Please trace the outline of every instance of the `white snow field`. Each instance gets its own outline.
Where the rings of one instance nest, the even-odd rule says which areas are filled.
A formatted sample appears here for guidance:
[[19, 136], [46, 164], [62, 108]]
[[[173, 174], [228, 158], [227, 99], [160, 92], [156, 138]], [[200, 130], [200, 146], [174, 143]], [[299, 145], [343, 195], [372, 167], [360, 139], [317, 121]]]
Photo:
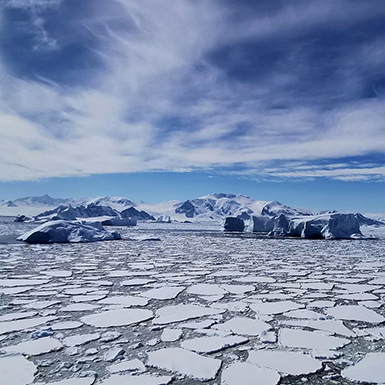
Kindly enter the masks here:
[[[118, 228], [123, 240], [112, 242], [32, 244], [24, 243], [0, 244], [0, 385], [156, 385], [167, 384], [190, 385], [202, 383], [213, 385], [281, 384], [348, 385], [364, 383], [385, 384], [385, 239], [328, 241], [318, 240], [261, 238], [254, 234], [228, 234], [211, 227], [199, 230], [196, 224], [143, 223], [136, 227]], [[16, 228], [0, 224], [0, 232], [9, 233]], [[31, 228], [29, 223], [19, 227], [20, 234]]]

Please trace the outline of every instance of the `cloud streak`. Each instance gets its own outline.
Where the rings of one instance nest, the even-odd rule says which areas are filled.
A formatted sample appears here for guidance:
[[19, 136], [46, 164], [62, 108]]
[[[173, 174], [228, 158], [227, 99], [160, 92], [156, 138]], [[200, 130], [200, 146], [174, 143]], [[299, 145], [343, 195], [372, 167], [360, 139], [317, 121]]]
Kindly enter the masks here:
[[[376, 164], [358, 169], [350, 166], [361, 157], [385, 153], [385, 96], [382, 92], [381, 74], [385, 61], [380, 38], [361, 39], [347, 51], [343, 49], [347, 42], [332, 46], [324, 34], [325, 28], [334, 28], [333, 32], [342, 39], [347, 38], [341, 28], [355, 28], [356, 23], [370, 22], [383, 16], [382, 7], [363, 5], [351, 10], [346, 2], [291, 2], [261, 14], [257, 8], [250, 12], [234, 13], [234, 4], [183, 0], [173, 2], [142, 0], [96, 1], [79, 12], [72, 11], [70, 20], [58, 20], [56, 29], [49, 17], [59, 17], [64, 5], [59, 2], [45, 15], [49, 2], [38, 0], [12, 0], [2, 12], [2, 20], [10, 18], [8, 11], [28, 12], [35, 35], [36, 61], [56, 57], [57, 64], [68, 58], [68, 49], [81, 45], [95, 57], [84, 67], [67, 67], [64, 71], [73, 73], [77, 81], [67, 82], [43, 72], [31, 76], [15, 71], [6, 47], [0, 48], [0, 174], [2, 180], [33, 180], [43, 178], [146, 171], [181, 171], [210, 170], [230, 173], [240, 169], [242, 173], [284, 178], [325, 177], [344, 180], [385, 178], [384, 166]], [[274, 169], [274, 164], [295, 161], [308, 168]], [[333, 170], [317, 166], [342, 162], [347, 165]], [[317, 55], [332, 57], [320, 66]]]

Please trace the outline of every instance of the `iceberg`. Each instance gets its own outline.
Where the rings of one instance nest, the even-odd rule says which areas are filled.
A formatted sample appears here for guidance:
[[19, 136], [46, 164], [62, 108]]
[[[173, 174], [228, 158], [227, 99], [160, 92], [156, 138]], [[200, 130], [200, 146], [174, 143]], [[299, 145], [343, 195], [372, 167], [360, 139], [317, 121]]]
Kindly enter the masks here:
[[309, 239], [353, 239], [362, 238], [363, 236], [360, 230], [360, 225], [357, 217], [353, 214], [346, 214], [335, 213], [331, 214], [324, 214], [313, 216], [300, 216], [290, 217], [283, 214], [274, 219], [274, 228], [269, 232], [269, 236], [280, 236], [299, 237]]
[[47, 222], [24, 234], [17, 238], [17, 240], [29, 243], [68, 243], [91, 242], [122, 239], [118, 232], [109, 232], [105, 230], [101, 223], [97, 222], [90, 223], [79, 221], [72, 221], [58, 220]]
[[245, 228], [245, 224], [243, 220], [241, 218], [235, 217], [227, 217], [224, 224], [224, 229], [227, 231], [232, 231], [243, 232]]

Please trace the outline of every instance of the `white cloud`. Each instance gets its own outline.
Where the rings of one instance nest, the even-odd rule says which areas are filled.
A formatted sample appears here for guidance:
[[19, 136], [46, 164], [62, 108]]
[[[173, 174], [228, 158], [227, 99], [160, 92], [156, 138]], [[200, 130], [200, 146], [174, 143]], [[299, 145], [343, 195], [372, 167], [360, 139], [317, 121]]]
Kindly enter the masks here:
[[[118, 8], [95, 6], [93, 17], [74, 20], [73, 31], [87, 30], [99, 43], [98, 54], [104, 64], [89, 86], [69, 87], [40, 79], [33, 81], [18, 78], [0, 63], [0, 179], [5, 180], [26, 180], [57, 176], [161, 170], [184, 171], [225, 167], [242, 164], [246, 173], [267, 171], [273, 176], [289, 178], [326, 177], [341, 179], [376, 178], [384, 175], [384, 168], [375, 166], [365, 168], [333, 167], [319, 168], [311, 163], [321, 159], [338, 159], [385, 151], [385, 100], [381, 98], [354, 102], [325, 111], [305, 103], [283, 109], [268, 109], [266, 100], [291, 98], [291, 91], [284, 91], [296, 78], [274, 73], [256, 85], [230, 81], [224, 71], [209, 64], [205, 57], [212, 49], [250, 37], [265, 39], [273, 33], [285, 33], [300, 21], [304, 29], [325, 22], [330, 15], [344, 23], [349, 23], [360, 14], [353, 10], [346, 16], [338, 5], [336, 13], [331, 2], [308, 6], [298, 13], [287, 9], [272, 17], [256, 16], [240, 29], [233, 25], [227, 10], [218, 7], [218, 3], [182, 0], [171, 3], [148, 0], [120, 0]], [[48, 1], [14, 0], [8, 3], [15, 7], [30, 9], [35, 6], [34, 21], [40, 43], [47, 47], [56, 48], [61, 44], [52, 39], [44, 28], [44, 19], [38, 21], [40, 9], [48, 6]], [[302, 166], [277, 171], [268, 166], [270, 161], [300, 161]], [[163, 117], [177, 117], [176, 123], [162, 123]], [[127, 28], [114, 28], [118, 21]], [[378, 58], [378, 49], [372, 53]]]

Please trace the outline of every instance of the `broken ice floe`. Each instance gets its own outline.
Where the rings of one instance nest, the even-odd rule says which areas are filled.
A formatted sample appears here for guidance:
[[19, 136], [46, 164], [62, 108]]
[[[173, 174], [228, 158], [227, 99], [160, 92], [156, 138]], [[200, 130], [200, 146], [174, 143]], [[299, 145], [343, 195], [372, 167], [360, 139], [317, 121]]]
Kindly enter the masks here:
[[208, 381], [215, 378], [221, 366], [221, 361], [216, 359], [206, 357], [181, 348], [166, 348], [157, 351], [149, 352], [148, 357], [147, 365], [178, 373], [199, 381]]

